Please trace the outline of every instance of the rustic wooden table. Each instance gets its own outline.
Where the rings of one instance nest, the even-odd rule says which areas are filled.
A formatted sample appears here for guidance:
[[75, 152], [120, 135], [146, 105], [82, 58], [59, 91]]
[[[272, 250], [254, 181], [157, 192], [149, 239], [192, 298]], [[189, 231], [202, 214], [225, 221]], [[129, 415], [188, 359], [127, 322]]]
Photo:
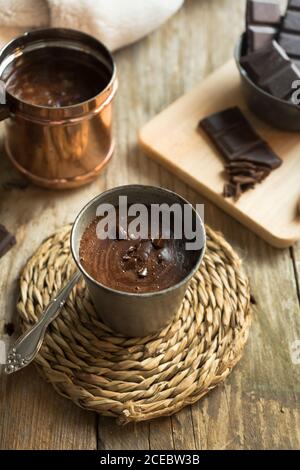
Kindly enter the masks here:
[[[205, 202], [205, 222], [224, 233], [243, 259], [257, 303], [253, 325], [244, 357], [226, 382], [196, 404], [185, 409], [171, 417], [124, 427], [117, 426], [114, 421], [83, 410], [57, 395], [51, 386], [41, 381], [33, 365], [13, 376], [1, 376], [0, 393], [0, 449], [252, 449], [300, 448], [300, 360], [291, 355], [291, 348], [300, 344], [300, 245], [281, 251], [272, 248], [145, 156], [137, 146], [137, 131], [144, 123], [231, 57], [234, 43], [243, 28], [244, 2], [233, 0], [187, 0], [184, 8], [158, 31], [136, 44], [116, 53], [120, 84], [116, 106], [115, 133], [117, 137], [117, 148], [113, 160], [105, 173], [92, 184], [79, 190], [60, 192], [42, 190], [32, 186], [24, 190], [8, 189], [2, 184], [17, 177], [8, 162], [1, 155], [0, 221], [17, 234], [18, 245], [0, 261], [0, 330], [2, 334], [5, 322], [16, 319], [15, 309], [18, 273], [25, 261], [45, 238], [61, 225], [74, 219], [75, 214], [91, 197], [108, 188], [126, 183], [148, 183], [173, 189], [194, 202]], [[2, 337], [8, 342], [8, 335]]]

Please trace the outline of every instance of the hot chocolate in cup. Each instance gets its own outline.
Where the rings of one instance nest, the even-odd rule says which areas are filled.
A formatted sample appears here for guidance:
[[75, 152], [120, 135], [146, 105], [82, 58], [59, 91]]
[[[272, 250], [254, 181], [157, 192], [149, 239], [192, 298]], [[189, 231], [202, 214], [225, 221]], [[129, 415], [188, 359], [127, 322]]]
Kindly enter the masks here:
[[[75, 220], [71, 235], [71, 248], [74, 259], [85, 280], [95, 308], [103, 322], [115, 331], [127, 336], [145, 336], [159, 331], [170, 322], [180, 306], [189, 282], [198, 269], [204, 254], [205, 246], [205, 229], [201, 217], [187, 201], [177, 194], [168, 190], [150, 186], [130, 185], [116, 188], [105, 192], [95, 198], [82, 209]], [[142, 229], [135, 225], [138, 231], [132, 231], [134, 217], [129, 215], [125, 224], [120, 212], [120, 196], [126, 199], [128, 208], [135, 204], [142, 204], [148, 212], [147, 220]], [[167, 235], [163, 228], [160, 218], [159, 231], [153, 238], [153, 218], [149, 216], [152, 207], [163, 207], [171, 208], [170, 231]], [[181, 223], [191, 223], [187, 231], [182, 225], [182, 233], [178, 236], [174, 214], [171, 209], [176, 206], [182, 213]], [[111, 225], [107, 224], [106, 213], [99, 211], [100, 207], [107, 207], [112, 206], [117, 217]], [[99, 232], [100, 226], [107, 231], [105, 239]], [[184, 212], [187, 208], [191, 218], [184, 217]], [[187, 232], [196, 234], [193, 241]]]

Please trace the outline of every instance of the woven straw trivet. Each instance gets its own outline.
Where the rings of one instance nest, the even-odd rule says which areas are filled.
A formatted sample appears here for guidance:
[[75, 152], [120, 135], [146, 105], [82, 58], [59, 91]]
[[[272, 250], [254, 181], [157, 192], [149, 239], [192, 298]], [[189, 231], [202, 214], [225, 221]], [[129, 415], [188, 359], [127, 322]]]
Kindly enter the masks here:
[[[191, 282], [181, 306], [172, 323], [159, 333], [143, 338], [126, 338], [113, 332], [98, 319], [90, 300], [83, 280], [74, 289], [58, 318], [50, 325], [40, 352], [35, 361], [41, 375], [62, 395], [84, 408], [109, 416], [116, 417], [120, 423], [145, 420], [175, 413], [186, 405], [195, 402], [225, 379], [240, 358], [247, 339], [251, 320], [248, 281], [241, 268], [240, 260], [222, 236], [207, 227], [207, 249], [201, 267]], [[70, 226], [63, 228], [44, 242], [26, 265], [21, 275], [21, 293], [18, 308], [24, 330], [35, 322], [57, 290], [62, 286], [74, 270], [69, 244]]]

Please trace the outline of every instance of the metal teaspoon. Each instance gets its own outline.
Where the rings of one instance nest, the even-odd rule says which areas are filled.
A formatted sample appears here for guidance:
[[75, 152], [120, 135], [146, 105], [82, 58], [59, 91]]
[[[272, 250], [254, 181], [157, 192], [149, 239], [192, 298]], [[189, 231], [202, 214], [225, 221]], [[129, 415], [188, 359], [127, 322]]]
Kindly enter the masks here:
[[81, 274], [78, 270], [63, 288], [59, 292], [54, 299], [50, 301], [44, 312], [36, 324], [17, 339], [10, 349], [8, 353], [6, 365], [4, 370], [8, 374], [13, 373], [27, 366], [36, 356], [42, 345], [46, 330], [49, 325], [58, 315], [61, 309], [64, 305], [68, 297], [74, 286], [79, 281]]

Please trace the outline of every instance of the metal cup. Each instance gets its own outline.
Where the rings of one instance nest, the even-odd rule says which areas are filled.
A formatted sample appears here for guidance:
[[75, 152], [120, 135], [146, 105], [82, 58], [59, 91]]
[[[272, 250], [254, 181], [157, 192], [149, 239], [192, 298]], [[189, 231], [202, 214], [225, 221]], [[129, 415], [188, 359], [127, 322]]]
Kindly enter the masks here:
[[101, 204], [108, 203], [118, 207], [119, 196], [127, 196], [128, 206], [138, 202], [146, 205], [167, 203], [170, 207], [173, 203], [178, 203], [182, 206], [190, 203], [175, 193], [165, 189], [150, 186], [136, 185], [128, 185], [109, 190], [101, 194], [88, 203], [81, 211], [74, 222], [71, 234], [71, 249], [73, 257], [86, 282], [96, 310], [103, 322], [116, 331], [128, 336], [145, 336], [160, 330], [171, 321], [180, 306], [189, 282], [198, 269], [205, 251], [205, 230], [204, 225], [198, 213], [193, 208], [193, 223], [197, 221], [201, 232], [202, 248], [193, 253], [193, 265], [188, 275], [175, 285], [160, 291], [148, 293], [129, 293], [113, 289], [94, 280], [81, 264], [79, 254], [80, 242], [87, 226], [95, 219], [97, 207]]
[[105, 75], [109, 77], [107, 86], [95, 96], [88, 100], [71, 106], [59, 107], [38, 106], [18, 99], [6, 91], [6, 104], [0, 104], [0, 119], [6, 119], [4, 141], [6, 152], [15, 167], [35, 184], [49, 188], [68, 188], [80, 186], [87, 183], [95, 178], [111, 158], [114, 148], [114, 142], [112, 136], [112, 104], [117, 88], [116, 67], [113, 59], [106, 47], [94, 38], [76, 30], [60, 28], [51, 28], [29, 32], [15, 39], [6, 45], [0, 52], [0, 79], [5, 82], [16, 61], [22, 60], [26, 63], [26, 55], [33, 51], [44, 50], [48, 47], [55, 47], [62, 53], [68, 55], [69, 51], [87, 54]]

